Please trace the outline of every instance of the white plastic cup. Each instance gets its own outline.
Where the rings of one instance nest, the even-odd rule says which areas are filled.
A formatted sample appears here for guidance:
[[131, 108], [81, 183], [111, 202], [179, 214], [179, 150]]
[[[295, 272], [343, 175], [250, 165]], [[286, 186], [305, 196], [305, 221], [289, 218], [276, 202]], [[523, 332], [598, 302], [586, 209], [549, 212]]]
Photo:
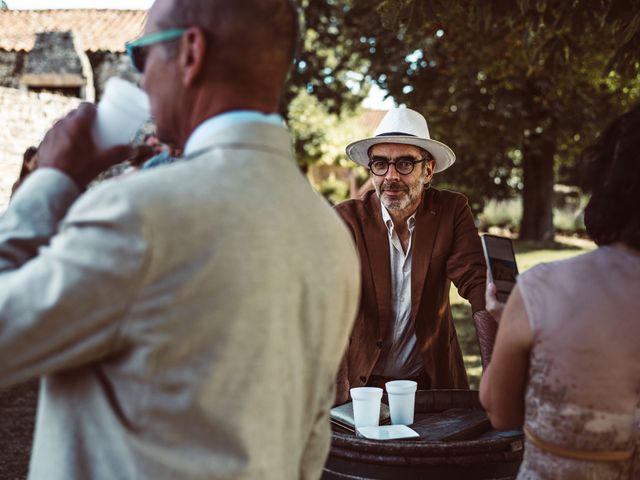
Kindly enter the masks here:
[[386, 382], [385, 385], [388, 397], [391, 420], [392, 425], [411, 425], [414, 421], [415, 395], [417, 388], [417, 382], [408, 380], [397, 380]]
[[381, 400], [383, 392], [382, 388], [372, 387], [358, 387], [350, 389], [351, 396], [353, 401], [354, 423], [356, 428], [372, 426], [378, 426], [380, 413]]
[[97, 113], [93, 130], [94, 138], [98, 149], [105, 149], [116, 145], [129, 144], [143, 123], [151, 117], [149, 100], [147, 95], [144, 91], [132, 84], [119, 78], [113, 77], [107, 81], [103, 95], [97, 107]]

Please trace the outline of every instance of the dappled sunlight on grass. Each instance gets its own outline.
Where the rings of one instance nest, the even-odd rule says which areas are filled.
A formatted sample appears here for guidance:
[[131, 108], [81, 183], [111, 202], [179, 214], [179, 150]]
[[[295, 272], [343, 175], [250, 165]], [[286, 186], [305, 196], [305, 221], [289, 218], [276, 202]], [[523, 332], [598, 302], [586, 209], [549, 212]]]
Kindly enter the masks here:
[[542, 249], [531, 248], [527, 245], [521, 246], [518, 241], [515, 248], [516, 250], [516, 256], [519, 272], [521, 273], [540, 263], [557, 261], [562, 260], [581, 254], [585, 253], [595, 248], [595, 244], [586, 244], [582, 247], [571, 245], [565, 245], [559, 248], [552, 247], [552, 248], [547, 247]]

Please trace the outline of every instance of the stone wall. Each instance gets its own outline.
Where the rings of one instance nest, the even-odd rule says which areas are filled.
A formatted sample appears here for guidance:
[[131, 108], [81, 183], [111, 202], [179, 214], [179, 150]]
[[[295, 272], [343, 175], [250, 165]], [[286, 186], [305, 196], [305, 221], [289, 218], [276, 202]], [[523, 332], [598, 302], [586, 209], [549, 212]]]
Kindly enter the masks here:
[[100, 99], [106, 82], [111, 77], [119, 77], [136, 84], [140, 80], [140, 75], [135, 72], [128, 57], [125, 53], [105, 52], [86, 52], [93, 70], [94, 81], [96, 97], [96, 101]]
[[24, 151], [31, 145], [38, 146], [45, 133], [55, 122], [80, 103], [79, 99], [61, 96], [48, 93], [29, 93], [10, 88], [0, 87], [0, 144], [0, 212], [5, 210], [9, 200], [11, 188], [19, 173]]
[[40, 32], [36, 34], [36, 41], [34, 46], [29, 55], [24, 73], [37, 75], [48, 74], [71, 74], [82, 76], [83, 74], [81, 62], [77, 52], [76, 53], [72, 32], [69, 31], [65, 32]]
[[[141, 76], [135, 72], [127, 55], [123, 53], [100, 51], [98, 52], [85, 52], [89, 60], [93, 73], [93, 80], [95, 89], [96, 101], [100, 98], [106, 82], [110, 77], [115, 76], [137, 83]], [[16, 89], [21, 88], [19, 81], [21, 77], [26, 71], [26, 67], [28, 55], [25, 51], [10, 51], [0, 50], [0, 87], [7, 87]]]
[[27, 57], [27, 53], [23, 51], [18, 52], [14, 51], [8, 51], [0, 50], [0, 86], [4, 87], [17, 88], [19, 87], [19, 79], [23, 72]]

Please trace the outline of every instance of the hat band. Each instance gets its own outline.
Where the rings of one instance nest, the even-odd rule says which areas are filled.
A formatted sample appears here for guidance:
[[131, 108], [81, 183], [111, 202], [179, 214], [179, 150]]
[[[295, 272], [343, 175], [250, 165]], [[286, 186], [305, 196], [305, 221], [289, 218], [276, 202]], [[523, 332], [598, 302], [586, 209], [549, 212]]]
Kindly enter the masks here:
[[403, 132], [388, 132], [384, 133], [376, 135], [376, 137], [387, 136], [406, 136], [417, 137], [417, 135], [415, 135]]

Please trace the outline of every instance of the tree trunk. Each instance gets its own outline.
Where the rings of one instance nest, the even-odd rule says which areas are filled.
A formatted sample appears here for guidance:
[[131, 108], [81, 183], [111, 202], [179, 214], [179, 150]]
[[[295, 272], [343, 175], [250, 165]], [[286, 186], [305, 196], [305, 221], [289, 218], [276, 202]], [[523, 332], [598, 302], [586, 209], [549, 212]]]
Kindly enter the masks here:
[[523, 213], [520, 228], [520, 239], [547, 242], [553, 241], [555, 232], [553, 222], [554, 155], [556, 148], [555, 136], [552, 128], [539, 134], [533, 132], [525, 142], [523, 154]]

